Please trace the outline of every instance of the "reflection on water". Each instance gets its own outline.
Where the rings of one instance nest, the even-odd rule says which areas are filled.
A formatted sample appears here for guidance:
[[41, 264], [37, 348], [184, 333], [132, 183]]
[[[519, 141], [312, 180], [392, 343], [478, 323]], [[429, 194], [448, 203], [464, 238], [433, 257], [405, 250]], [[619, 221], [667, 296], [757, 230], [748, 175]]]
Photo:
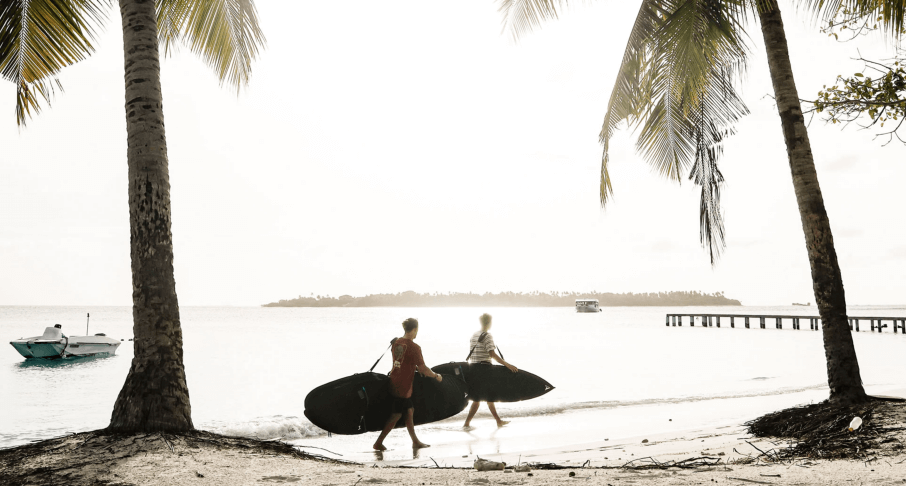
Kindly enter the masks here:
[[78, 366], [87, 366], [99, 360], [103, 360], [117, 357], [104, 354], [105, 355], [96, 355], [80, 357], [71, 357], [55, 359], [49, 359], [27, 358], [13, 365], [14, 368], [23, 369], [55, 369], [60, 370]]

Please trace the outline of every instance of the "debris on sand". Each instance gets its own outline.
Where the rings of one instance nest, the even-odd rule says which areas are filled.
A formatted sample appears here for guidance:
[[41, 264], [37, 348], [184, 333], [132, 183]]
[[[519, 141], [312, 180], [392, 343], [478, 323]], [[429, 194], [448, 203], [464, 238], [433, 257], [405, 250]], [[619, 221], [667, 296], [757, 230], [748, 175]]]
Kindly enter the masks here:
[[906, 408], [903, 404], [876, 400], [871, 400], [864, 403], [852, 405], [841, 405], [825, 402], [786, 409], [760, 417], [745, 424], [749, 433], [755, 436], [790, 440], [790, 446], [761, 453], [775, 460], [798, 457], [829, 459], [863, 459], [882, 449], [902, 450], [903, 446], [901, 439], [903, 428], [902, 416], [906, 413]]

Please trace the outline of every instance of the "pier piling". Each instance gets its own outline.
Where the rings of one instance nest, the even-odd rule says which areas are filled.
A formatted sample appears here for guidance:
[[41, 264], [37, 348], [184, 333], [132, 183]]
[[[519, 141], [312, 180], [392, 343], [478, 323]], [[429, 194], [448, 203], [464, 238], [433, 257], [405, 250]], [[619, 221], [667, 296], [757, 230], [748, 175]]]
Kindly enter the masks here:
[[[790, 319], [793, 330], [801, 330], [801, 320], [808, 319], [810, 329], [816, 331], [821, 330], [821, 316], [772, 315], [716, 314], [702, 314], [698, 315], [682, 314], [667, 314], [665, 321], [666, 327], [682, 327], [683, 316], [689, 316], [689, 326], [694, 328], [696, 319], [700, 319], [701, 327], [721, 327], [721, 318], [728, 317], [730, 321], [730, 327], [735, 329], [735, 317], [741, 317], [746, 329], [751, 328], [750, 318], [759, 318], [759, 328], [766, 329], [766, 319], [773, 319], [776, 330], [783, 330], [783, 319]], [[884, 328], [892, 326], [884, 321], [892, 322], [893, 334], [906, 334], [906, 318], [899, 316], [889, 317], [865, 316], [847, 317], [847, 324], [851, 332], [860, 332], [860, 319], [866, 319], [870, 320], [870, 331], [882, 333]]]

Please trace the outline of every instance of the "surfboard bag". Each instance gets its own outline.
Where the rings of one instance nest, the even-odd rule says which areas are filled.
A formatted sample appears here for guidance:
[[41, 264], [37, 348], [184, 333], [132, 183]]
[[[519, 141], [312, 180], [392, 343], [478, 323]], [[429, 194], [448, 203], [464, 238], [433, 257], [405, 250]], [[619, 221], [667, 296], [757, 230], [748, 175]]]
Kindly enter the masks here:
[[[325, 384], [310, 391], [304, 401], [304, 415], [315, 425], [331, 433], [351, 435], [382, 430], [390, 416], [393, 398], [390, 394], [390, 376], [372, 372], [384, 354], [367, 372], [354, 374]], [[447, 379], [439, 383], [435, 379], [424, 377], [416, 373], [413, 383], [414, 424], [419, 425], [449, 418], [463, 411], [468, 403], [465, 381], [458, 379]], [[401, 417], [395, 427], [405, 427], [405, 419]]]
[[474, 401], [501, 402], [515, 402], [535, 398], [545, 394], [555, 387], [539, 376], [521, 369], [515, 374], [505, 367], [486, 363], [451, 362], [432, 367], [432, 371], [448, 376], [460, 371], [463, 381], [467, 387], [468, 399]]

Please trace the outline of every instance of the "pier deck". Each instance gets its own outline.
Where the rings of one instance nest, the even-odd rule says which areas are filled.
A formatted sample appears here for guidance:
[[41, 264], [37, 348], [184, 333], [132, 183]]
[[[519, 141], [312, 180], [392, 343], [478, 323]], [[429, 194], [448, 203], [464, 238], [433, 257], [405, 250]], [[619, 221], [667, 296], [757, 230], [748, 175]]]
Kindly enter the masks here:
[[[695, 318], [700, 318], [700, 327], [721, 327], [721, 318], [728, 318], [731, 329], [735, 327], [736, 319], [741, 319], [745, 328], [750, 328], [750, 319], [757, 319], [759, 328], [765, 329], [767, 320], [772, 318], [775, 329], [783, 329], [784, 320], [790, 321], [793, 329], [797, 330], [801, 329], [800, 320], [808, 320], [810, 330], [820, 330], [821, 316], [784, 315], [772, 314], [711, 314], [689, 313], [667, 313], [666, 318], [666, 327], [681, 327], [683, 323], [683, 318], [687, 316], [690, 327], [695, 327]], [[870, 332], [883, 332], [883, 329], [889, 327], [886, 322], [890, 322], [894, 333], [901, 331], [906, 335], [906, 317], [864, 316], [848, 316], [850, 331], [860, 332], [860, 321], [870, 321]]]

